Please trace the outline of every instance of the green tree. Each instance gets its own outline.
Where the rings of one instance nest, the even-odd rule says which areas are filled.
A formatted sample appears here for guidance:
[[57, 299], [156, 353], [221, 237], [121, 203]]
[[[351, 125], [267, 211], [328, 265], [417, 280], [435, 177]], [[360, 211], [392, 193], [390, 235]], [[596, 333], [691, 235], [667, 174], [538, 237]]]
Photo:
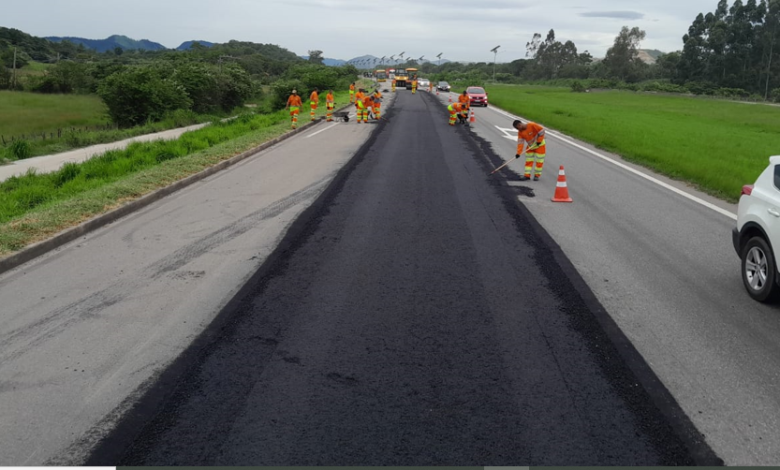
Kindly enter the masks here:
[[309, 53], [309, 62], [319, 65], [322, 65], [324, 61], [323, 54], [324, 53], [320, 50], [310, 50]]
[[607, 52], [604, 63], [609, 75], [622, 81], [631, 82], [638, 81], [641, 77], [641, 70], [645, 64], [639, 58], [639, 46], [641, 41], [645, 39], [646, 33], [637, 27], [630, 29], [625, 25], [616, 38], [613, 45]]

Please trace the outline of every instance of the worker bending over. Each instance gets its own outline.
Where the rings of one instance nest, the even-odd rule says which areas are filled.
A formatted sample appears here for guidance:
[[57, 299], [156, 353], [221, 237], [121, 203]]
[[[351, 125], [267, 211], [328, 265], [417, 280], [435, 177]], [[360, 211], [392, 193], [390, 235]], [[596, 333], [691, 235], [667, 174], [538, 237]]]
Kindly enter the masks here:
[[[521, 180], [525, 181], [530, 179], [533, 171], [534, 175], [533, 180], [538, 182], [542, 174], [546, 152], [545, 129], [539, 124], [532, 122], [523, 123], [522, 121], [518, 120], [513, 122], [513, 127], [518, 130], [518, 145], [516, 158], [519, 158], [523, 151], [523, 147], [526, 146], [525, 150], [526, 156], [525, 173]], [[534, 159], [536, 163], [534, 172]]]
[[326, 96], [326, 105], [327, 111], [326, 118], [327, 122], [333, 122], [333, 114], [335, 107], [335, 102], [334, 97], [333, 90], [329, 90], [328, 94]]
[[302, 106], [302, 102], [301, 98], [297, 94], [297, 90], [292, 90], [292, 93], [288, 99], [286, 108], [289, 109], [291, 117], [292, 123], [292, 129], [296, 129], [298, 122], [298, 115], [300, 111], [300, 107]]
[[451, 126], [455, 126], [458, 116], [462, 110], [462, 105], [459, 103], [451, 103], [448, 107], [449, 115], [450, 113], [449, 124]]
[[363, 99], [364, 105], [363, 123], [368, 123], [368, 115], [372, 112], [374, 107], [374, 103], [372, 95], [368, 92]]

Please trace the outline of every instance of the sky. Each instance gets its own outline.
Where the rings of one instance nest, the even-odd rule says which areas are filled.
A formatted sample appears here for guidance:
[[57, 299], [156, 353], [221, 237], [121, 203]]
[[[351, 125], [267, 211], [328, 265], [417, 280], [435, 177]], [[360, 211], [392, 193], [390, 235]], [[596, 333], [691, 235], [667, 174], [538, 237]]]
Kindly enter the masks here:
[[392, 55], [433, 60], [440, 52], [443, 60], [492, 63], [494, 55], [490, 50], [499, 45], [496, 61], [507, 62], [525, 57], [527, 43], [536, 32], [544, 36], [553, 28], [559, 41], [573, 40], [580, 52], [587, 50], [595, 57], [603, 57], [622, 26], [639, 27], [648, 33], [640, 47], [668, 52], [681, 49], [683, 36], [697, 14], [714, 10], [718, 0], [436, 0], [217, 0], [24, 0], [4, 3], [0, 13], [0, 26], [15, 28], [36, 36], [70, 36], [101, 40], [113, 34], [154, 41], [173, 49], [188, 40], [202, 40], [219, 43], [235, 40], [276, 44], [300, 55], [307, 55], [309, 50], [322, 50], [324, 57], [345, 60], [369, 54], [379, 57]]

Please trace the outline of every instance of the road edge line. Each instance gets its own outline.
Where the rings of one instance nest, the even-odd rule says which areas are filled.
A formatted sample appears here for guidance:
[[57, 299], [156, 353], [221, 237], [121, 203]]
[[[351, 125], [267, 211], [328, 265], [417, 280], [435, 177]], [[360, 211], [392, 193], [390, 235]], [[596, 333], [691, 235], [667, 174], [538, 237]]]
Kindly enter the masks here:
[[19, 251], [4, 258], [0, 259], [0, 276], [64, 245], [135, 212], [176, 192], [232, 166], [302, 132], [306, 131], [325, 120], [321, 117], [313, 123], [307, 123], [298, 128], [216, 164], [198, 172], [138, 198], [120, 207], [94, 217], [73, 227], [60, 232], [45, 240], [26, 246]]
[[[660, 180], [655, 177], [631, 167], [621, 162], [583, 146], [575, 142], [576, 138], [567, 135], [559, 131], [552, 131], [548, 129], [547, 133], [567, 144], [581, 150], [616, 166], [648, 181], [658, 185], [683, 197], [736, 221], [737, 215], [729, 211], [673, 186]], [[517, 116], [505, 110], [494, 105], [491, 105], [491, 109], [497, 113], [513, 119], [521, 119], [525, 121], [531, 121], [525, 117]]]

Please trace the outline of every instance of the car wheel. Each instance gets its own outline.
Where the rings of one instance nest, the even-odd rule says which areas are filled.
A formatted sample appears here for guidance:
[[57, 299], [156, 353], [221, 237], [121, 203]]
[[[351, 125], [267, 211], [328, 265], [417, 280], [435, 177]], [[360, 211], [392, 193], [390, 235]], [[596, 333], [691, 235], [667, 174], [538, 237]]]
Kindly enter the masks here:
[[753, 237], [747, 243], [743, 249], [741, 259], [742, 259], [741, 268], [743, 282], [748, 293], [752, 298], [760, 302], [770, 302], [776, 300], [778, 289], [776, 283], [776, 269], [775, 258], [767, 242], [761, 237]]

